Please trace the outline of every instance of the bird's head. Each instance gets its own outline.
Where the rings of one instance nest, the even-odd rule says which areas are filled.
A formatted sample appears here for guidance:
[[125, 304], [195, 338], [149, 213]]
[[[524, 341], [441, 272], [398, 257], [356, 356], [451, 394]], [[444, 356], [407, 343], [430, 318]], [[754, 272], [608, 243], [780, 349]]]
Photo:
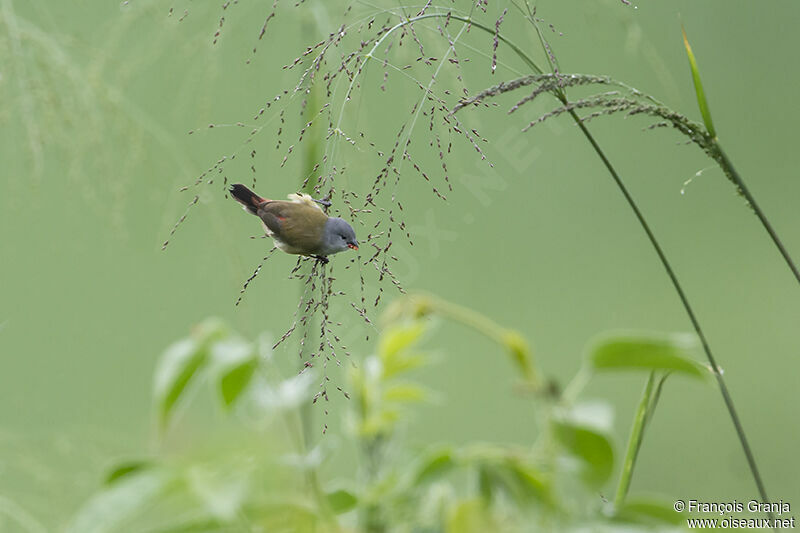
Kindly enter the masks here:
[[343, 219], [336, 217], [330, 217], [326, 222], [323, 237], [323, 250], [325, 255], [328, 255], [350, 249], [358, 250], [358, 243], [352, 226]]

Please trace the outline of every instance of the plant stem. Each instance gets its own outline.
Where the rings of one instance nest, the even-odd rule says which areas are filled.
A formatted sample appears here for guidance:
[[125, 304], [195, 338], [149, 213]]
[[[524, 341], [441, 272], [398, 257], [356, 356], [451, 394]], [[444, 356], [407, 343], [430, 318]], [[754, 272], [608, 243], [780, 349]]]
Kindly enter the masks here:
[[[423, 19], [434, 18], [448, 18], [469, 24], [493, 35], [496, 31], [475, 21], [470, 17], [449, 13], [430, 13], [421, 15], [403, 20], [388, 30], [377, 40], [375, 44], [366, 55], [367, 58], [373, 58], [376, 50], [388, 36], [396, 30], [407, 25]], [[539, 74], [544, 73], [533, 60], [524, 53], [521, 48], [498, 33], [497, 36], [498, 40], [504, 43], [512, 49], [535, 73]]]
[[713, 144], [718, 156], [718, 162], [723, 168], [723, 169], [734, 182], [751, 207], [783, 257], [799, 284], [800, 282], [800, 271], [794, 262], [767, 218], [765, 213], [761, 209], [747, 187], [718, 142], [715, 137]]
[[[733, 424], [762, 501], [770, 501], [768, 497], [753, 454], [744, 430], [721, 372], [712, 354], [710, 347], [693, 310], [672, 267], [638, 206], [607, 157], [581, 119], [574, 110], [570, 110], [569, 114], [578, 126], [604, 164], [638, 220], [665, 269], [699, 339], [718, 384], [726, 407]], [[443, 18], [447, 17], [470, 24], [490, 34], [495, 35], [495, 30], [474, 21], [469, 17], [464, 17], [447, 13], [429, 13], [401, 21], [386, 32], [375, 44], [366, 56], [370, 58], [387, 36], [397, 29], [419, 20], [430, 18]], [[543, 71], [524, 51], [497, 32], [497, 39], [509, 46], [531, 69], [535, 73], [540, 75]], [[784, 256], [788, 260], [787, 254], [761, 212], [757, 209], [757, 213]], [[553, 92], [554, 96], [566, 106], [569, 102], [563, 91], [559, 89]], [[723, 160], [728, 161], [720, 147], [720, 154]], [[748, 190], [740, 182], [743, 193]], [[733, 170], [732, 175], [739, 176]], [[800, 282], [800, 274], [796, 275]]]
[[[372, 488], [377, 482], [379, 478], [380, 465], [383, 461], [382, 442], [380, 437], [371, 437], [362, 442], [361, 450], [363, 459], [366, 463], [365, 468], [365, 480], [366, 486]], [[360, 518], [360, 524], [364, 531], [370, 533], [382, 533], [386, 531], [387, 527], [380, 503], [376, 502], [369, 502], [363, 507]]]
[[[320, 514], [335, 532], [340, 530], [338, 523], [328, 503], [327, 497], [321, 485], [316, 467], [312, 466], [305, 471], [306, 482], [314, 497]], [[318, 125], [314, 124], [307, 127], [307, 134], [308, 140], [305, 145], [300, 187], [305, 179], [310, 176], [319, 157], [319, 139], [324, 137]], [[301, 454], [305, 455], [310, 453], [314, 446], [315, 441], [312, 430], [314, 415], [311, 401], [305, 401], [298, 408], [298, 420], [300, 427], [300, 444]], [[307, 93], [305, 105], [302, 116], [304, 125], [314, 120], [318, 104], [318, 90], [316, 85], [312, 85]], [[317, 30], [311, 20], [304, 19], [302, 25], [302, 31], [313, 40]], [[305, 338], [308, 332], [314, 328], [315, 322], [312, 317], [301, 325], [301, 338]], [[298, 373], [305, 370], [305, 360], [307, 355], [305, 345], [301, 343]], [[310, 178], [303, 192], [313, 195], [314, 180]], [[301, 301], [304, 294], [304, 287], [301, 281], [299, 290]], [[307, 274], [311, 267], [306, 267], [303, 272]]]
[[[298, 187], [303, 187], [303, 182], [311, 173], [319, 157], [319, 147], [318, 138], [323, 136], [317, 124], [313, 124], [307, 128], [307, 141], [304, 145], [304, 156], [302, 164], [301, 182]], [[311, 402], [305, 402], [300, 408], [300, 416], [304, 448], [306, 452], [313, 447], [314, 439], [312, 432], [313, 413]], [[302, 116], [304, 124], [312, 121], [316, 113], [318, 94], [317, 85], [312, 85], [307, 94]], [[315, 319], [311, 317], [301, 324], [301, 338], [305, 339], [308, 333], [315, 328]], [[303, 20], [302, 30], [312, 41], [316, 35], [314, 26], [309, 18]], [[298, 374], [306, 369], [305, 364], [307, 353], [305, 345], [301, 344], [298, 366]], [[299, 293], [302, 300], [305, 290], [303, 279], [309, 274], [311, 267], [303, 267], [303, 275], [299, 284]], [[316, 183], [314, 179], [308, 179], [306, 186], [302, 191], [307, 194], [313, 194], [313, 189]]]
[[748, 442], [746, 435], [719, 367], [712, 353], [709, 345], [691, 305], [672, 267], [635, 201], [598, 144], [575, 111], [571, 109], [569, 113], [573, 118], [605, 165], [639, 222], [664, 267], [701, 343], [707, 359], [719, 386], [725, 404], [731, 418], [762, 501], [770, 501], [768, 497], [752, 451]]
[[628, 442], [627, 448], [614, 503], [614, 507], [618, 510], [621, 507], [628, 492], [633, 472], [643, 438], [646, 420], [649, 418], [648, 411], [651, 401], [655, 379], [655, 372], [651, 372], [649, 376], [636, 413]]
[[[360, 471], [362, 482], [361, 494], [368, 494], [379, 481], [381, 466], [384, 462], [383, 449], [383, 437], [379, 435], [366, 435], [360, 434], [358, 440]], [[387, 530], [383, 515], [380, 501], [371, 501], [362, 502], [358, 515], [358, 522], [360, 529], [368, 533], [381, 533]], [[359, 425], [363, 426], [370, 416], [371, 412], [370, 400], [373, 396], [367, 390], [368, 386], [365, 381], [358, 388], [356, 407]]]
[[433, 311], [451, 320], [462, 324], [474, 330], [495, 342], [508, 351], [514, 364], [519, 368], [524, 378], [524, 382], [534, 390], [539, 390], [543, 384], [536, 366], [533, 353], [522, 335], [514, 330], [506, 328], [498, 324], [488, 317], [478, 312], [429, 294], [421, 293], [411, 298], [419, 308]]

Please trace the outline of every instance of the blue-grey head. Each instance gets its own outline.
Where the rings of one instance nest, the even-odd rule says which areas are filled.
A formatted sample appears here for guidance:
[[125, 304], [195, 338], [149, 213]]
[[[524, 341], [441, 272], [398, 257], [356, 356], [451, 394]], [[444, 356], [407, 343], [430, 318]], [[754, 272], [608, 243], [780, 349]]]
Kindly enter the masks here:
[[323, 233], [322, 245], [320, 252], [321, 255], [329, 255], [350, 249], [358, 250], [358, 243], [353, 229], [349, 223], [342, 219], [337, 217], [329, 217], [326, 222]]

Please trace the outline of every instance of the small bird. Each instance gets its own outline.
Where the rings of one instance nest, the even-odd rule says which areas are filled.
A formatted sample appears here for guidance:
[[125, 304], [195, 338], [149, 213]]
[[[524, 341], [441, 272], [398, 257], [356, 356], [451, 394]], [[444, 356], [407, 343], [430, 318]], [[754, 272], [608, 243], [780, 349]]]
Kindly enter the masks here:
[[343, 219], [336, 217], [330, 217], [316, 204], [323, 202], [301, 193], [288, 195], [289, 201], [277, 201], [260, 197], [242, 184], [233, 184], [229, 190], [233, 198], [244, 206], [246, 211], [257, 216], [261, 219], [266, 234], [271, 237], [278, 248], [287, 253], [314, 257], [324, 263], [329, 262], [326, 256], [350, 249], [358, 250], [358, 244], [353, 228]]

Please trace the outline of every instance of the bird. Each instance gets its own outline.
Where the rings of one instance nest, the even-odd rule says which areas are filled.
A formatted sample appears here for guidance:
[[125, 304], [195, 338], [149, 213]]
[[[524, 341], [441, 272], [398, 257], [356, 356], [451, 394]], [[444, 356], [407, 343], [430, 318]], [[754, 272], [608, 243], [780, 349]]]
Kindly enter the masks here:
[[272, 238], [277, 248], [287, 253], [312, 257], [324, 263], [328, 262], [327, 256], [351, 249], [358, 251], [358, 242], [352, 226], [341, 218], [328, 216], [318, 204], [329, 205], [329, 203], [314, 199], [307, 194], [299, 193], [288, 195], [289, 201], [272, 200], [261, 197], [242, 184], [232, 184], [229, 189], [231, 196], [243, 206], [244, 210], [260, 218], [266, 234]]

